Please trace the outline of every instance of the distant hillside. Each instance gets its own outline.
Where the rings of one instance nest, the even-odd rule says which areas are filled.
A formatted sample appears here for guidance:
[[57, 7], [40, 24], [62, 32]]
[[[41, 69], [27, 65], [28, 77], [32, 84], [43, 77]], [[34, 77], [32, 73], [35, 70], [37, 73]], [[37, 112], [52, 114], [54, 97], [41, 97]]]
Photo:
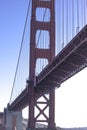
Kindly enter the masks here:
[[77, 128], [61, 128], [57, 127], [57, 130], [87, 130], [87, 127]]
[[[57, 127], [57, 130], [87, 130], [87, 127], [77, 128], [63, 128]], [[42, 124], [37, 123], [36, 126], [36, 128], [47, 128], [47, 126]], [[23, 127], [24, 125], [23, 130], [26, 130], [27, 126], [27, 119], [23, 119]]]

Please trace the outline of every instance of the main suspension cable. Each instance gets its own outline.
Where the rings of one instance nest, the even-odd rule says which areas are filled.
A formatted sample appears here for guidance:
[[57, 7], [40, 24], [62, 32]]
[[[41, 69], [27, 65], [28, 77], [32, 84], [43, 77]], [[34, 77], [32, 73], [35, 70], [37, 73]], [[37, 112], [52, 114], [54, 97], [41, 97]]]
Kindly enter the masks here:
[[29, 0], [28, 9], [27, 8], [27, 13], [26, 17], [23, 31], [22, 38], [21, 42], [20, 47], [18, 58], [16, 68], [15, 74], [13, 82], [11, 94], [9, 104], [11, 101], [11, 100], [13, 92], [16, 79], [18, 69], [20, 58], [23, 45], [23, 44], [25, 33], [27, 22], [30, 9], [31, 1], [32, 0]]

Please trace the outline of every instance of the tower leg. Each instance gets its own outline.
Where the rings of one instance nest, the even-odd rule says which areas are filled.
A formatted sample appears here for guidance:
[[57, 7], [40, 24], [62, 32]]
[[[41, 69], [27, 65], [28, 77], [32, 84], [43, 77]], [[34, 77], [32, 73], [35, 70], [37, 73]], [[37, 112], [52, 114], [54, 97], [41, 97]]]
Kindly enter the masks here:
[[[29, 95], [29, 110], [28, 129], [32, 129], [32, 130], [36, 128], [36, 124], [39, 123], [47, 123], [47, 129], [55, 129], [55, 90], [50, 91], [49, 93], [49, 97], [47, 99], [46, 95], [39, 95], [44, 97], [43, 98], [45, 99], [45, 102], [42, 100], [35, 99], [35, 94], [34, 87], [37, 83], [36, 80], [36, 76], [35, 72], [36, 64], [38, 62], [36, 62], [38, 58], [41, 59], [47, 59], [49, 63], [52, 61], [55, 56], [55, 16], [54, 5], [55, 0], [36, 0], [32, 0], [32, 9], [31, 22], [30, 39], [30, 60], [29, 77], [28, 93]], [[44, 31], [48, 32], [49, 40], [49, 44], [48, 48], [44, 47], [43, 48], [39, 47], [37, 47], [36, 42], [37, 42], [36, 33], [39, 31]], [[37, 13], [36, 10], [41, 8], [47, 9], [49, 10], [49, 14], [50, 16], [49, 21], [43, 21], [45, 20], [39, 21], [36, 18]], [[39, 112], [36, 116], [35, 114], [35, 109], [36, 107]], [[45, 112], [47, 108], [48, 114], [45, 113]], [[42, 107], [44, 104], [45, 106], [42, 109]], [[40, 118], [41, 115], [44, 118]], [[39, 91], [38, 96], [40, 93]], [[45, 44], [47, 44], [46, 42]], [[42, 106], [39, 106], [40, 105]]]

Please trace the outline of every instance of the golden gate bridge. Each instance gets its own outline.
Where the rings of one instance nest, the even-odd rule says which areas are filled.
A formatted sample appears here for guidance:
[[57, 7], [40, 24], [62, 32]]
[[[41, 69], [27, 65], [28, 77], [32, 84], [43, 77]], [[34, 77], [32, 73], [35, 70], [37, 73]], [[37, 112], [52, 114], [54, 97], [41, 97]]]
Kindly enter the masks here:
[[[86, 16], [87, 8], [87, 1], [85, 0], [33, 0], [29, 0], [29, 3], [25, 22], [23, 34], [21, 42], [18, 60], [14, 78], [10, 100], [7, 107], [4, 111], [4, 125], [6, 126], [6, 130], [8, 130], [8, 127], [15, 130], [15, 128], [19, 130], [21, 126], [18, 128], [17, 121], [18, 115], [20, 115], [21, 110], [28, 106], [29, 106], [29, 112], [28, 125], [27, 129], [35, 129], [35, 125], [37, 122], [41, 123], [47, 123], [47, 129], [56, 129], [55, 122], [55, 88], [58, 88], [65, 81], [83, 69], [87, 66], [87, 14]], [[7, 124], [9, 116], [8, 112], [13, 115], [10, 115], [12, 122], [11, 127]], [[39, 113], [35, 114], [35, 109], [39, 110]], [[43, 96], [44, 101], [38, 99]], [[44, 119], [40, 118], [41, 115], [43, 115]], [[44, 109], [40, 106], [44, 104]], [[17, 114], [12, 114], [13, 111]], [[47, 110], [48, 114], [44, 112]]]

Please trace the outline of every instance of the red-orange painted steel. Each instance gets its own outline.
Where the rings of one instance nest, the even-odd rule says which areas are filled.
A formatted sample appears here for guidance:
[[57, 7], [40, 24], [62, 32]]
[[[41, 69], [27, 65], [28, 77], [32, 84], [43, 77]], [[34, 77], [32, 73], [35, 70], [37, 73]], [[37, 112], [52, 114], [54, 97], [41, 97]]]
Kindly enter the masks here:
[[[55, 0], [47, 1], [32, 0], [32, 13], [31, 22], [30, 39], [30, 69], [29, 73], [30, 77], [29, 76], [30, 84], [27, 86], [29, 87], [28, 91], [29, 99], [29, 113], [28, 128], [35, 128], [35, 123], [38, 122], [43, 122], [43, 120], [42, 119], [38, 120], [39, 119], [35, 117], [35, 104], [37, 107], [37, 100], [35, 98], [35, 93], [34, 89], [36, 78], [35, 72], [36, 64], [36, 60], [39, 58], [43, 58], [48, 59], [49, 63], [52, 61], [55, 56], [55, 16], [54, 5]], [[46, 120], [44, 120], [48, 125], [49, 128], [55, 128], [55, 90], [50, 92], [49, 93], [49, 105], [47, 101], [47, 106], [49, 106], [49, 115], [48, 119], [45, 113], [41, 111], [40, 107], [38, 107], [40, 116], [42, 113]], [[45, 30], [49, 32], [49, 37], [50, 41], [49, 45], [50, 44], [48, 49], [44, 48], [37, 48], [36, 45], [36, 32], [39, 30]], [[36, 9], [39, 8], [48, 8], [50, 11], [50, 20], [49, 22], [41, 21], [37, 21], [36, 18]], [[42, 110], [45, 111], [45, 109]]]
[[[36, 87], [35, 85], [34, 87], [35, 95], [35, 99], [36, 99], [40, 98], [43, 94], [47, 94], [48, 92], [52, 90], [56, 87], [60, 87], [61, 83], [62, 83], [80, 71], [86, 67], [87, 67], [87, 25], [79, 32], [80, 33], [76, 35], [68, 44], [54, 59], [51, 63], [47, 65], [44, 69], [37, 77]], [[28, 94], [28, 88], [26, 87], [23, 92], [19, 95], [9, 107], [10, 110], [18, 110], [22, 109], [27, 106], [28, 106], [28, 100], [27, 100], [29, 95]], [[50, 85], [51, 83], [51, 87]]]

